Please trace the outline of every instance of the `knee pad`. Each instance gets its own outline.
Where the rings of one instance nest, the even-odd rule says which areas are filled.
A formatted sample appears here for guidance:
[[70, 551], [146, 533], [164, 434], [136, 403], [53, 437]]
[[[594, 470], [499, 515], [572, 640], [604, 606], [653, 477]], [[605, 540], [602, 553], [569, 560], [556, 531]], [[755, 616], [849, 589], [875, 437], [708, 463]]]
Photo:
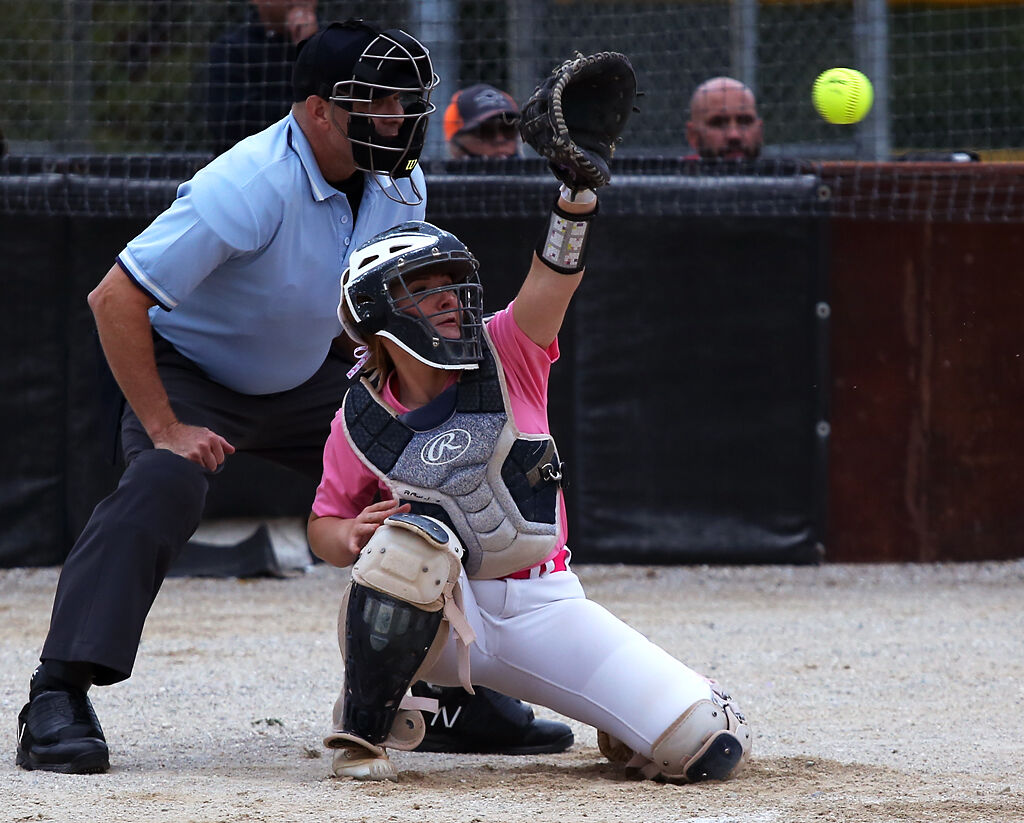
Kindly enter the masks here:
[[405, 695], [420, 670], [429, 666], [447, 642], [449, 625], [454, 627], [466, 652], [465, 682], [468, 686], [468, 645], [475, 638], [462, 612], [459, 579], [463, 549], [454, 533], [436, 520], [421, 515], [401, 514], [392, 516], [378, 528], [357, 559], [339, 617], [339, 641], [345, 660], [345, 682], [335, 710], [335, 731], [324, 740], [329, 749], [350, 744], [354, 738], [374, 746], [389, 745], [394, 748], [411, 749], [420, 743], [425, 730], [420, 714]]
[[744, 717], [728, 694], [712, 683], [712, 698], [695, 703], [666, 729], [653, 744], [651, 760], [636, 753], [606, 732], [598, 732], [599, 749], [611, 762], [625, 762], [627, 776], [680, 783], [690, 783], [705, 780], [722, 780], [735, 774], [748, 759], [752, 745], [752, 733]]
[[727, 694], [719, 692], [710, 700], [697, 701], [654, 742], [651, 762], [648, 767], [655, 772], [653, 776], [671, 782], [697, 782], [703, 780], [723, 780], [737, 772], [749, 755], [752, 743], [752, 735], [743, 715], [738, 711]]

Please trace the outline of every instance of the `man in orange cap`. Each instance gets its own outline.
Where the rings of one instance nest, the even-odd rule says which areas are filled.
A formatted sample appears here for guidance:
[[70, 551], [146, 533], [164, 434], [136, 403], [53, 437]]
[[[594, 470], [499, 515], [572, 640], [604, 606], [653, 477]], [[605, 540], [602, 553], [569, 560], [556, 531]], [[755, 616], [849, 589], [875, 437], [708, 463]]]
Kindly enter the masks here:
[[510, 95], [492, 86], [485, 84], [477, 84], [456, 92], [447, 107], [444, 118], [445, 135], [451, 157], [511, 157], [520, 155], [521, 146], [517, 128], [520, 114], [519, 107]]

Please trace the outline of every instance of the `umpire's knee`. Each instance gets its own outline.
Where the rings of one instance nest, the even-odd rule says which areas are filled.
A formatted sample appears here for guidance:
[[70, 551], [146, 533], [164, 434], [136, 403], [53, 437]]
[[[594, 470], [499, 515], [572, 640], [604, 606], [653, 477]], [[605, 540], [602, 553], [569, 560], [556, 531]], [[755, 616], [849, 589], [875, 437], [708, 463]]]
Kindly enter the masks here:
[[183, 545], [196, 529], [202, 516], [208, 489], [208, 480], [205, 470], [201, 466], [166, 449], [150, 449], [141, 453], [132, 460], [121, 479], [118, 492], [122, 497], [119, 508], [121, 517], [139, 529], [160, 535], [160, 542], [172, 547]]

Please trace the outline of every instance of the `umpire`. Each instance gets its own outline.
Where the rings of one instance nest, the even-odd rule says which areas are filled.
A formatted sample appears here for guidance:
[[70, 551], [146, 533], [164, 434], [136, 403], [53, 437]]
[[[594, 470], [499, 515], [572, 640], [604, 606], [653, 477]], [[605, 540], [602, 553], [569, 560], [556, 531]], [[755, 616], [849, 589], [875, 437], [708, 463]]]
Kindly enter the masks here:
[[[115, 684], [131, 675], [146, 617], [168, 570], [200, 521], [211, 477], [236, 450], [251, 452], [320, 479], [324, 441], [347, 384], [347, 363], [331, 349], [341, 329], [336, 313], [340, 277], [352, 249], [394, 224], [424, 218], [424, 179], [417, 163], [437, 81], [426, 48], [406, 32], [350, 21], [333, 24], [310, 38], [300, 50], [293, 77], [295, 104], [282, 120], [231, 148], [181, 186], [172, 205], [129, 244], [89, 297], [105, 356], [127, 402], [121, 421], [121, 445], [127, 466], [116, 490], [98, 505], [65, 562], [58, 584], [50, 626], [19, 722], [18, 766], [68, 773], [97, 773], [109, 769], [108, 747], [87, 693], [91, 685]], [[535, 720], [528, 706], [484, 690], [466, 713], [480, 728], [464, 728], [467, 741], [442, 741], [449, 750], [474, 751], [482, 732], [504, 731], [506, 746], [558, 751], [573, 742], [567, 725]]]

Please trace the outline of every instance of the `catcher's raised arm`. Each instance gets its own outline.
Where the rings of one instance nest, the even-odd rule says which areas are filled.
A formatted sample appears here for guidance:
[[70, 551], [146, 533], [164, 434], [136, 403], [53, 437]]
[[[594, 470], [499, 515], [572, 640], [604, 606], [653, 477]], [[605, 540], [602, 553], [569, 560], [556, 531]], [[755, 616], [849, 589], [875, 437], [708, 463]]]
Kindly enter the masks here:
[[583, 188], [596, 189], [611, 181], [609, 163], [634, 106], [637, 90], [636, 74], [628, 58], [619, 52], [600, 52], [587, 56], [579, 54], [561, 64], [538, 86], [522, 109], [520, 130], [523, 140], [549, 162], [556, 177], [575, 193]]

